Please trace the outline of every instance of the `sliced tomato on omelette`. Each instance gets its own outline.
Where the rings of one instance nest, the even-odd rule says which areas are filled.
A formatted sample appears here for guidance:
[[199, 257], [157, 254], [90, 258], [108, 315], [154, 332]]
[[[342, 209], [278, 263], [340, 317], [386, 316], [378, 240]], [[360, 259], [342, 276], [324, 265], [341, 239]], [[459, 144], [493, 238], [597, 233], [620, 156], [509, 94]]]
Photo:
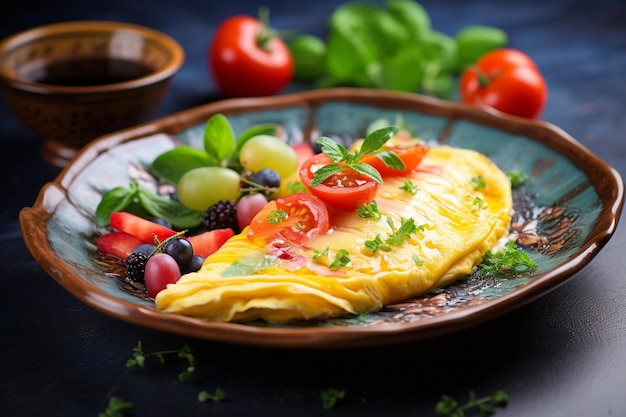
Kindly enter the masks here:
[[[388, 304], [399, 302], [446, 285], [469, 274], [482, 258], [507, 233], [512, 205], [510, 182], [506, 175], [484, 155], [474, 151], [442, 146], [431, 147], [418, 169], [404, 176], [386, 178], [375, 200], [381, 216], [366, 218], [359, 216], [356, 211], [330, 211], [330, 229], [299, 246], [291, 243], [262, 245], [249, 238], [246, 230], [230, 239], [216, 252], [207, 258], [200, 271], [183, 276], [179, 281], [159, 293], [155, 300], [159, 310], [215, 321], [245, 322], [258, 319], [274, 322], [328, 318], [376, 311]], [[404, 222], [417, 226], [411, 233], [398, 241], [392, 240]]]

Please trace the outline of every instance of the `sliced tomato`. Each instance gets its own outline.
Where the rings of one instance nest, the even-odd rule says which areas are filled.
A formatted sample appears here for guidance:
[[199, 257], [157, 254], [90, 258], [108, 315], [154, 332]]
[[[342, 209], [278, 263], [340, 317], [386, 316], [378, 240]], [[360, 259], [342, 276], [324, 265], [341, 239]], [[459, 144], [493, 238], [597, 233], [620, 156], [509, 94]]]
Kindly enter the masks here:
[[367, 163], [377, 169], [382, 177], [395, 176], [402, 176], [414, 170], [421, 162], [427, 154], [430, 147], [425, 145], [417, 144], [407, 146], [384, 146], [383, 149], [393, 152], [396, 155], [402, 160], [406, 168], [402, 170], [394, 170], [383, 163], [381, 159], [373, 155], [367, 155], [361, 159], [362, 162]]
[[338, 208], [345, 210], [351, 210], [368, 203], [374, 199], [378, 191], [380, 184], [371, 178], [364, 175], [348, 167], [331, 176], [320, 184], [313, 187], [310, 185], [313, 179], [315, 171], [321, 167], [332, 163], [331, 159], [325, 154], [316, 154], [304, 163], [300, 169], [300, 178], [307, 189], [326, 203]]
[[248, 237], [259, 244], [263, 245], [278, 240], [283, 240], [300, 246], [312, 238], [328, 231], [330, 223], [328, 210], [323, 201], [313, 195], [306, 193], [297, 193], [270, 201], [251, 221], [248, 231]]
[[197, 235], [186, 237], [191, 243], [194, 250], [194, 254], [205, 258], [216, 251], [231, 237], [235, 234], [233, 230], [229, 228], [222, 229], [216, 229], [204, 232]]

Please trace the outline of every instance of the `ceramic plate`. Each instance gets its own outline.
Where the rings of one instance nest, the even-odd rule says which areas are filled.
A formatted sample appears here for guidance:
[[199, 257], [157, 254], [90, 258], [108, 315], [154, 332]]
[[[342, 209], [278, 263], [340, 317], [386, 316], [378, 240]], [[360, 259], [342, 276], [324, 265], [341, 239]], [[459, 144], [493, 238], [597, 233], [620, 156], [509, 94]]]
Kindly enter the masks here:
[[[257, 346], [314, 348], [382, 345], [437, 336], [484, 322], [520, 306], [551, 290], [585, 266], [607, 242], [615, 230], [623, 204], [623, 181], [617, 172], [560, 129], [549, 124], [506, 116], [494, 111], [479, 109], [411, 94], [353, 89], [328, 89], [265, 98], [237, 99], [215, 102], [100, 138], [81, 151], [55, 181], [44, 186], [33, 207], [24, 208], [19, 215], [24, 239], [35, 260], [62, 286], [89, 306], [122, 320], [158, 330], [216, 341]], [[162, 152], [182, 142], [200, 147], [205, 123], [215, 112], [227, 115], [236, 133], [253, 124], [274, 122], [282, 126], [290, 142], [313, 141], [322, 134], [354, 138], [362, 136], [369, 123], [381, 117], [392, 121], [400, 116], [416, 136], [422, 139], [483, 152], [504, 171], [523, 171], [531, 177], [525, 186], [515, 192], [515, 212], [512, 229], [538, 267], [532, 274], [510, 278], [496, 279], [474, 274], [446, 288], [355, 319], [337, 319], [297, 326], [215, 323], [157, 311], [152, 301], [128, 286], [97, 253], [94, 243], [95, 237], [104, 232], [94, 226], [94, 211], [104, 191], [140, 178], [147, 187], [154, 183], [143, 168]]]

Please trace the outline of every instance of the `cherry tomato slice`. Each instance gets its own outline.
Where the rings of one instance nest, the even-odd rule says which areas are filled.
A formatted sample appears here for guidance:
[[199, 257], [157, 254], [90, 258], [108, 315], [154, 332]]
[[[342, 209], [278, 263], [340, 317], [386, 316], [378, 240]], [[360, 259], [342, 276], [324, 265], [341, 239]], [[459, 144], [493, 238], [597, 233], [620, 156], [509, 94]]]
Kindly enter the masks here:
[[323, 201], [313, 195], [306, 193], [297, 193], [270, 201], [251, 221], [248, 232], [248, 238], [262, 245], [278, 240], [283, 240], [297, 245], [301, 245], [316, 236], [327, 232], [330, 227], [329, 213]]
[[421, 162], [428, 152], [430, 147], [425, 145], [417, 144], [406, 147], [398, 146], [383, 147], [383, 149], [391, 151], [399, 157], [403, 162], [406, 168], [402, 170], [394, 170], [386, 165], [378, 158], [372, 155], [368, 155], [362, 158], [361, 161], [372, 166], [378, 170], [382, 177], [397, 176], [405, 175], [415, 169]]
[[350, 168], [346, 168], [333, 175], [320, 184], [314, 187], [310, 185], [313, 179], [315, 171], [321, 167], [332, 163], [331, 159], [325, 154], [317, 154], [307, 160], [300, 168], [300, 178], [307, 189], [326, 203], [343, 210], [351, 210], [368, 203], [374, 199], [378, 191], [380, 184], [374, 180]]

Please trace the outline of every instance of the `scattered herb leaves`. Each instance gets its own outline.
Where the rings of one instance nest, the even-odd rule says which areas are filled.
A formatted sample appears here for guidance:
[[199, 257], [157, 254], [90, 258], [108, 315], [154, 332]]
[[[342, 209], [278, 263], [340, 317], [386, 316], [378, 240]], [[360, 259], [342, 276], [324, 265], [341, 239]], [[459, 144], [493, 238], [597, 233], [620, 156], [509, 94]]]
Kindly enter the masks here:
[[329, 265], [329, 269], [333, 270], [336, 269], [346, 266], [350, 263], [351, 260], [349, 256], [349, 252], [345, 249], [339, 249], [335, 255], [333, 262]]
[[471, 180], [473, 188], [477, 191], [485, 188], [486, 184], [481, 174], [477, 176], [472, 178]]
[[134, 403], [125, 401], [118, 397], [114, 396], [109, 399], [109, 401], [106, 410], [103, 412], [98, 414], [98, 417], [122, 417], [128, 412], [132, 411], [134, 407]]
[[508, 241], [503, 250], [499, 251], [487, 251], [480, 265], [482, 271], [499, 275], [508, 275], [527, 272], [535, 268], [536, 264], [529, 256], [529, 255], [516, 245], [514, 241]]
[[141, 367], [145, 367], [145, 362], [148, 357], [157, 357], [161, 363], [165, 363], [165, 357], [171, 355], [177, 355], [177, 357], [185, 359], [188, 365], [184, 371], [179, 374], [179, 381], [187, 380], [195, 371], [195, 367], [197, 363], [197, 359], [193, 354], [190, 346], [186, 344], [182, 348], [170, 350], [166, 350], [147, 353], [144, 352], [141, 341], [139, 341], [137, 346], [133, 350], [133, 358], [128, 360], [126, 363], [126, 368], [132, 368], [137, 366]]
[[225, 391], [219, 388], [212, 393], [207, 392], [209, 391], [204, 390], [198, 393], [198, 401], [203, 403], [210, 401], [217, 402], [221, 402], [227, 400], [227, 396]]
[[281, 209], [276, 209], [278, 210], [273, 210], [267, 218], [268, 223], [272, 225], [277, 225], [283, 221], [287, 220], [288, 216], [286, 212], [285, 211]]
[[399, 189], [405, 191], [414, 196], [417, 192], [419, 189], [419, 187], [415, 185], [414, 184], [411, 180], [405, 178], [403, 186], [399, 187]]
[[360, 217], [365, 218], [369, 218], [380, 219], [382, 215], [379, 210], [377, 202], [373, 199], [371, 202], [365, 205], [357, 207], [357, 213]]
[[511, 170], [513, 171], [507, 171], [506, 174], [509, 179], [510, 179], [511, 183], [511, 188], [514, 190], [519, 188], [523, 185], [525, 184], [528, 179], [529, 178], [527, 174], [521, 171], [517, 171]]
[[322, 407], [325, 409], [330, 409], [336, 406], [339, 400], [344, 399], [346, 394], [344, 390], [339, 390], [332, 388], [321, 391], [320, 395], [322, 403]]
[[508, 402], [508, 395], [502, 390], [496, 391], [489, 396], [477, 398], [473, 390], [470, 390], [468, 401], [464, 404], [459, 404], [457, 400], [447, 395], [442, 395], [440, 401], [436, 404], [435, 411], [435, 415], [442, 417], [465, 417], [465, 411], [472, 409], [477, 409], [480, 414], [484, 416], [492, 415], [494, 412], [493, 406], [505, 406]]

